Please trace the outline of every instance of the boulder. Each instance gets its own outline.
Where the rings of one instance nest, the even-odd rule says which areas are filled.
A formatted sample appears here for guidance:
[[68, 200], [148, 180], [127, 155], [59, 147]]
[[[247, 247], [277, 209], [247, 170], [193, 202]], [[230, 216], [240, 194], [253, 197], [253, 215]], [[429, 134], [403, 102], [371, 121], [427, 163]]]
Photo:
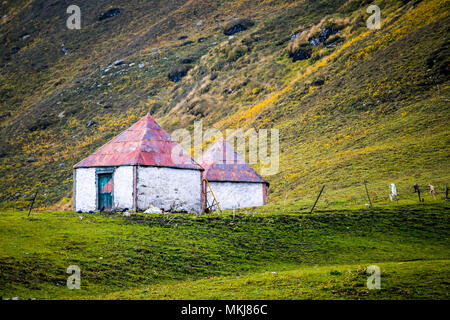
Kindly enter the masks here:
[[313, 86], [321, 86], [325, 83], [324, 80], [320, 79], [314, 81], [310, 84]]
[[318, 35], [315, 36], [308, 39], [311, 46], [317, 46], [321, 44], [322, 43], [326, 44], [327, 43], [327, 39], [332, 35], [336, 34], [337, 30], [333, 27], [329, 27], [327, 28], [321, 28], [321, 29]]
[[144, 213], [149, 214], [163, 213], [161, 209], [156, 207], [152, 205], [150, 205], [144, 212]]
[[190, 70], [191, 66], [190, 64], [183, 64], [181, 65], [176, 66], [169, 72], [168, 76], [169, 80], [174, 81], [172, 82], [177, 82], [181, 80], [181, 78], [185, 76], [189, 70]]
[[195, 43], [191, 40], [188, 40], [184, 42], [180, 45], [183, 46], [189, 45], [193, 43]]
[[299, 60], [303, 60], [308, 59], [311, 57], [311, 50], [309, 50], [305, 48], [306, 49], [299, 49], [294, 52], [295, 53], [290, 54], [290, 58], [291, 57], [293, 62], [295, 62]]
[[29, 131], [32, 132], [39, 130], [44, 130], [54, 123], [52, 122], [47, 119], [43, 118], [44, 119], [37, 119], [35, 122], [27, 124], [26, 126]]
[[104, 13], [100, 15], [98, 20], [100, 21], [113, 17], [117, 15], [121, 12], [119, 8], [114, 8], [110, 9]]
[[224, 28], [224, 34], [229, 36], [234, 34], [245, 30], [254, 25], [253, 21], [249, 19], [234, 19], [234, 20], [228, 23]]

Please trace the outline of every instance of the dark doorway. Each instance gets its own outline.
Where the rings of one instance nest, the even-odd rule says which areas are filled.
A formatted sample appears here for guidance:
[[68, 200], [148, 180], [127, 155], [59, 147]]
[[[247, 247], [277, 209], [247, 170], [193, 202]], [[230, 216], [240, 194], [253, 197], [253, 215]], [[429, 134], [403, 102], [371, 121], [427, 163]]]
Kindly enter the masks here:
[[99, 174], [98, 177], [98, 184], [99, 206], [98, 210], [111, 210], [112, 206], [112, 195], [113, 187], [112, 174], [110, 173], [107, 173], [103, 174]]

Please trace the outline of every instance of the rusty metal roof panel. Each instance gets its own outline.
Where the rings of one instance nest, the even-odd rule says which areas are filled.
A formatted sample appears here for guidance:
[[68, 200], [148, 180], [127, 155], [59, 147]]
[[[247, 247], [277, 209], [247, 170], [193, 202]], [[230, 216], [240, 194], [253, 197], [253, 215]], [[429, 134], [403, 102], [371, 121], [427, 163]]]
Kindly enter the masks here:
[[204, 170], [203, 168], [191, 158], [189, 154], [166, 133], [148, 113], [130, 128], [126, 130], [86, 158], [74, 166], [74, 168], [130, 165], [169, 167], [188, 169]]
[[226, 141], [221, 140], [208, 149], [199, 162], [201, 166], [205, 169], [204, 176], [210, 181], [248, 182], [267, 183], [263, 178], [259, 176], [253, 168], [247, 163], [244, 160]]

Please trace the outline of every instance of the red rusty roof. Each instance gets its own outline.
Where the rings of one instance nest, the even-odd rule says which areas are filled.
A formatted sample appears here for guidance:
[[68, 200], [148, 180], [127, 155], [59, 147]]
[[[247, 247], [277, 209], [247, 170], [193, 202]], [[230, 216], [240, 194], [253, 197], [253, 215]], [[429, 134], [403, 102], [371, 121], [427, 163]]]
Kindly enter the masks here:
[[204, 176], [210, 181], [249, 182], [265, 183], [268, 184], [263, 178], [259, 176], [253, 168], [248, 164], [244, 160], [226, 141], [221, 140], [208, 149], [208, 151], [204, 154], [199, 162], [201, 166], [205, 169]]
[[87, 167], [95, 167], [133, 165], [171, 167], [190, 169], [203, 170], [203, 168], [192, 159], [189, 154], [166, 133], [148, 113], [130, 128], [126, 130], [86, 158], [74, 166], [74, 168]]

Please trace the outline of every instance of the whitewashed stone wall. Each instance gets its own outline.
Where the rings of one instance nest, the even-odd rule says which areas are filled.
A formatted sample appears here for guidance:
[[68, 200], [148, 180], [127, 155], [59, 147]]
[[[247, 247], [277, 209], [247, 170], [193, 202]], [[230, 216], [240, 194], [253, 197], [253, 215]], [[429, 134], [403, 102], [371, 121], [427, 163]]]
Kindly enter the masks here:
[[180, 169], [159, 167], [138, 167], [137, 176], [137, 206], [138, 210], [145, 210], [151, 205], [158, 207], [165, 211], [185, 212], [201, 212], [201, 174], [199, 170]]
[[113, 205], [115, 209], [123, 209], [128, 208], [129, 210], [133, 209], [133, 166], [122, 166], [115, 168], [113, 176], [113, 197], [114, 205]]
[[79, 168], [75, 170], [75, 177], [76, 181], [75, 186], [75, 212], [80, 210], [84, 212], [92, 211], [96, 211], [97, 192], [96, 183], [96, 172], [95, 168]]
[[[235, 182], [209, 182], [209, 183], [213, 192], [219, 203], [219, 206], [223, 209], [241, 208], [259, 206], [264, 205], [263, 190], [263, 183]], [[208, 204], [212, 204], [213, 200], [211, 192], [207, 193]]]

